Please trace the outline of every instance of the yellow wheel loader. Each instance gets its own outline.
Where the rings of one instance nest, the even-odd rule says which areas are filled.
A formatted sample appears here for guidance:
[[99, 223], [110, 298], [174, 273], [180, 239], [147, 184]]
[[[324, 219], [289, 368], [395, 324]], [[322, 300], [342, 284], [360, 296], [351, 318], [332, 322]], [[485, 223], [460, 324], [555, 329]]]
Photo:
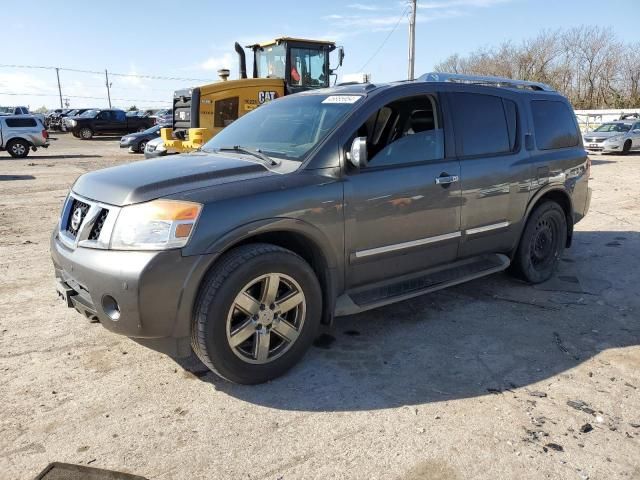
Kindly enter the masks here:
[[342, 65], [344, 54], [342, 47], [337, 47], [334, 42], [282, 37], [269, 42], [247, 46], [253, 53], [252, 78], [247, 78], [245, 50], [236, 41], [235, 48], [239, 58], [239, 80], [228, 80], [229, 70], [223, 69], [218, 71], [221, 81], [197, 87], [175, 91], [173, 101], [173, 117], [172, 128], [163, 128], [160, 134], [168, 151], [186, 152], [198, 149], [226, 126], [238, 118], [265, 103], [282, 96], [306, 90], [327, 87], [334, 72], [329, 63], [329, 53], [338, 48], [338, 66]]

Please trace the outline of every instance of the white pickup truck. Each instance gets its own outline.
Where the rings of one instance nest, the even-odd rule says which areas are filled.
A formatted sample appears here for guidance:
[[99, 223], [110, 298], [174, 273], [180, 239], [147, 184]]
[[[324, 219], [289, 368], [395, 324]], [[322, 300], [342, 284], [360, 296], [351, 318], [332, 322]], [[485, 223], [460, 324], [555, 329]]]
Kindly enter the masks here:
[[42, 124], [45, 125], [45, 116], [40, 113], [31, 113], [28, 107], [24, 106], [14, 106], [4, 107], [0, 106], [0, 116], [15, 115], [31, 115], [39, 119]]

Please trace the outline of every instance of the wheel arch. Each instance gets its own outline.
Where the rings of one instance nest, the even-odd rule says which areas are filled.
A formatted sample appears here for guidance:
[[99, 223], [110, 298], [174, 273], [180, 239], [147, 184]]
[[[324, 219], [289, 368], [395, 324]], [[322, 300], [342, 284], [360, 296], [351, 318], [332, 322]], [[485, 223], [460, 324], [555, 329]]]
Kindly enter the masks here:
[[[199, 291], [209, 272], [217, 263], [222, 255], [229, 251], [242, 245], [254, 243], [266, 243], [276, 245], [292, 251], [300, 256], [310, 265], [317, 277], [322, 291], [323, 309], [321, 320], [322, 324], [332, 324], [333, 318], [334, 306], [338, 291], [342, 284], [337, 256], [332, 252], [331, 243], [324, 233], [314, 226], [298, 219], [277, 218], [275, 219], [263, 220], [244, 225], [228, 233], [215, 242], [208, 250], [216, 253], [215, 257], [209, 264], [197, 287]], [[194, 298], [193, 310], [196, 299]]]
[[[559, 186], [551, 186], [541, 190], [535, 194], [529, 202], [525, 214], [518, 239], [519, 243], [530, 216], [537, 206], [541, 204], [545, 201], [551, 200], [558, 204], [564, 210], [567, 226], [567, 237], [565, 247], [570, 248], [572, 241], [574, 223], [573, 206], [573, 202], [569, 193], [563, 188]], [[517, 245], [512, 254], [516, 253]]]

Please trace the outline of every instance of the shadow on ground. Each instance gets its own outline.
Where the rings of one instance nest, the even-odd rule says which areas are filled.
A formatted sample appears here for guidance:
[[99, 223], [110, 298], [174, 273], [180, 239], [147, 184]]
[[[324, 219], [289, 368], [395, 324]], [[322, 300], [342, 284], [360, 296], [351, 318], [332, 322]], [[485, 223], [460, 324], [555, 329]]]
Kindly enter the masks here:
[[252, 386], [233, 385], [219, 379], [195, 359], [180, 363], [201, 380], [212, 383], [217, 390], [251, 403], [286, 410], [319, 411], [345, 411], [379, 409], [477, 396], [537, 383], [574, 367], [607, 349], [637, 345], [640, 341], [640, 321], [632, 310], [640, 308], [635, 291], [640, 260], [634, 252], [640, 251], [640, 235], [636, 232], [576, 232], [573, 247], [565, 252], [557, 275], [546, 284], [531, 286], [515, 280], [507, 274], [499, 274], [411, 300], [357, 315], [337, 319], [331, 331], [324, 334], [301, 363], [285, 376], [267, 384]]

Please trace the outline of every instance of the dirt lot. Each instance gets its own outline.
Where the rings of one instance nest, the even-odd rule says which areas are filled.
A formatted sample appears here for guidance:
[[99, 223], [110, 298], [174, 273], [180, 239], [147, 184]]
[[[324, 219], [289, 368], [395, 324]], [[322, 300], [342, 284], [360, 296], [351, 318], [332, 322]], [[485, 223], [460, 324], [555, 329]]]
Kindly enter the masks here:
[[640, 157], [595, 156], [591, 182], [594, 192], [589, 216], [577, 226], [573, 247], [565, 253], [558, 276], [547, 284], [530, 287], [501, 274], [380, 310], [340, 319], [291, 373], [272, 383], [251, 387], [228, 385], [192, 361], [183, 365], [82, 319], [56, 298], [47, 241], [69, 186], [83, 172], [141, 158], [119, 150], [115, 139], [83, 142], [60, 134], [50, 148], [19, 161], [0, 155], [0, 480], [31, 479], [52, 460], [127, 471], [153, 479], [277, 479], [318, 478], [395, 479], [550, 478], [587, 479], [640, 478]]

